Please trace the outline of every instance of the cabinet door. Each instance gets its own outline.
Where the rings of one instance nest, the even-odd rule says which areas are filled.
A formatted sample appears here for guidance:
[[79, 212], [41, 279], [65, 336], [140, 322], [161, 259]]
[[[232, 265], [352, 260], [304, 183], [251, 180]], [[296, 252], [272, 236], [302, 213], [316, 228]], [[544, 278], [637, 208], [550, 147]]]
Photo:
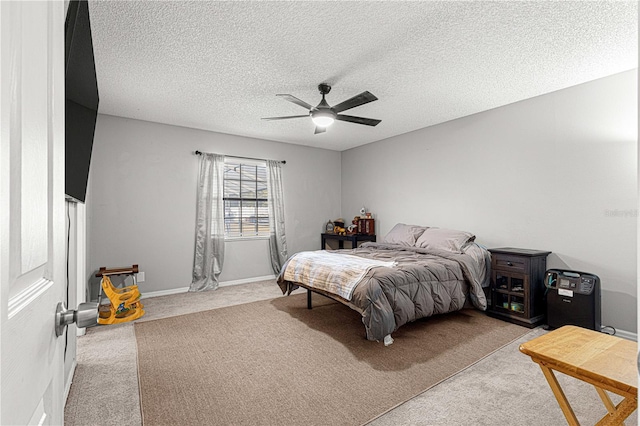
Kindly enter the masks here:
[[523, 274], [501, 271], [503, 270], [495, 270], [492, 272], [493, 306], [496, 311], [522, 317], [529, 318], [528, 293], [528, 276]]

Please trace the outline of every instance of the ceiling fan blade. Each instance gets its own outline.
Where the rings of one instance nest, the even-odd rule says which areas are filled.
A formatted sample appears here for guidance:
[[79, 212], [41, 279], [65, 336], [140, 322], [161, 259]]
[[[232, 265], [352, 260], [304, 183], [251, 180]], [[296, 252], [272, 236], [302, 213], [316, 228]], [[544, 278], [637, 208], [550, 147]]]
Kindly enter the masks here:
[[336, 118], [336, 120], [345, 121], [360, 124], [372, 126], [375, 126], [381, 122], [381, 120], [366, 118], [347, 115], [338, 114]]
[[275, 120], [280, 120], [287, 119], [298, 118], [309, 117], [309, 115], [307, 114], [305, 115], [288, 116], [276, 117], [270, 117], [262, 118], [262, 120], [266, 120], [270, 121]]
[[313, 106], [289, 94], [277, 94], [276, 96], [282, 97], [284, 99], [301, 106], [309, 110], [313, 109]]
[[315, 128], [314, 134], [317, 134], [326, 132], [326, 128], [325, 127], [321, 127], [317, 126]]
[[371, 102], [377, 100], [378, 98], [366, 90], [365, 92], [355, 96], [332, 107], [333, 110], [337, 113]]

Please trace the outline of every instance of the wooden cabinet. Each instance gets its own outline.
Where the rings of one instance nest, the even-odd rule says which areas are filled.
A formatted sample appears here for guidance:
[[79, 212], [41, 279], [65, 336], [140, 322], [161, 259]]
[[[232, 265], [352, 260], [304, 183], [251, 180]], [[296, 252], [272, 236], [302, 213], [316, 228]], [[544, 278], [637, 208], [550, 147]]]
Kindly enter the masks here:
[[[325, 250], [326, 245], [327, 241], [337, 241], [338, 245], [337, 249], [344, 249], [344, 242], [348, 240], [351, 244], [351, 248], [356, 248], [360, 242], [365, 242], [369, 241], [376, 242], [376, 235], [365, 235], [361, 234], [343, 235], [332, 234], [326, 233], [321, 233], [321, 249]], [[333, 249], [336, 249], [334, 246]]]
[[532, 328], [538, 325], [544, 321], [546, 308], [544, 296], [545, 288], [543, 280], [546, 269], [546, 258], [551, 252], [546, 251], [512, 248], [489, 249], [492, 259], [490, 297], [488, 311], [490, 315]]

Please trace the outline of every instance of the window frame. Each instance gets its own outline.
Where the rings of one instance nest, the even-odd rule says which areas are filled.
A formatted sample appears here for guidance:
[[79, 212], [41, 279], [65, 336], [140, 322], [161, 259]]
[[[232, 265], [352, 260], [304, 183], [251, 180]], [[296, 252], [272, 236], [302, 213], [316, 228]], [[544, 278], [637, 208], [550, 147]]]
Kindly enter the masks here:
[[[225, 169], [225, 173], [223, 173], [223, 195], [225, 231], [224, 236], [225, 240], [255, 240], [268, 239], [270, 234], [269, 205], [269, 193], [266, 161], [248, 159], [232, 157], [224, 159]], [[263, 167], [265, 171], [265, 181], [258, 180], [258, 171], [256, 168], [256, 179], [247, 180], [242, 178], [242, 169], [238, 173], [239, 179], [227, 179], [226, 172], [228, 164], [243, 166], [252, 166]], [[243, 208], [243, 201], [255, 202], [255, 215], [252, 216], [256, 218], [255, 229], [256, 234], [247, 235], [243, 235], [243, 231], [244, 219], [242, 210]], [[239, 203], [240, 212], [239, 219], [240, 235], [229, 235], [227, 224], [228, 215], [227, 210], [227, 202], [231, 201]], [[242, 195], [242, 182], [255, 182], [256, 198], [244, 198]], [[227, 180], [238, 182], [238, 197], [227, 197]], [[265, 183], [267, 194], [265, 198], [258, 198], [258, 185], [263, 182]], [[267, 215], [258, 215], [259, 203], [266, 203], [267, 207]], [[260, 234], [260, 219], [266, 217], [267, 221], [267, 230]]]

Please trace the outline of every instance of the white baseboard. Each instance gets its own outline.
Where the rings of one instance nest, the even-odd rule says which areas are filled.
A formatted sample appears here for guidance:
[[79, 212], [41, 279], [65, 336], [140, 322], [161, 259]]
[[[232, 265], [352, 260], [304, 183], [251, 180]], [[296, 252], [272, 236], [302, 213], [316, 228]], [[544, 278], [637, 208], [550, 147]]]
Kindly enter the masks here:
[[277, 277], [274, 275], [267, 275], [269, 276], [265, 276], [250, 278], [221, 282], [220, 282], [219, 286], [221, 287], [235, 285], [250, 283], [255, 282], [269, 280], [274, 279]]
[[[264, 276], [221, 282], [219, 285], [221, 287], [237, 285], [268, 280], [277, 278], [275, 275]], [[173, 289], [142, 293], [141, 299], [188, 292], [189, 287], [182, 287]], [[633, 341], [638, 341], [638, 334], [633, 332], [619, 329], [616, 329], [616, 336]], [[610, 334], [611, 330], [603, 327], [602, 330]]]
[[173, 289], [165, 290], [150, 292], [142, 292], [140, 298], [143, 299], [168, 295], [183, 293], [187, 292], [189, 289], [189, 287], [180, 287], [182, 288], [177, 288]]
[[[638, 341], [638, 337], [637, 333], [630, 332], [625, 330], [617, 329], [615, 335], [622, 338], [633, 341]], [[602, 332], [610, 333], [611, 329], [609, 328], [601, 327]]]
[[[267, 276], [263, 276], [236, 280], [220, 282], [219, 285], [221, 287], [244, 284], [255, 282], [269, 280], [277, 278], [275, 275], [269, 275]], [[146, 292], [141, 294], [141, 299], [149, 298], [182, 293], [188, 292], [189, 287], [182, 287], [173, 289], [156, 291], [152, 292]]]
[[65, 384], [64, 398], [65, 404], [66, 405], [74, 375], [77, 364], [76, 360], [74, 359], [68, 376], [66, 377]]

